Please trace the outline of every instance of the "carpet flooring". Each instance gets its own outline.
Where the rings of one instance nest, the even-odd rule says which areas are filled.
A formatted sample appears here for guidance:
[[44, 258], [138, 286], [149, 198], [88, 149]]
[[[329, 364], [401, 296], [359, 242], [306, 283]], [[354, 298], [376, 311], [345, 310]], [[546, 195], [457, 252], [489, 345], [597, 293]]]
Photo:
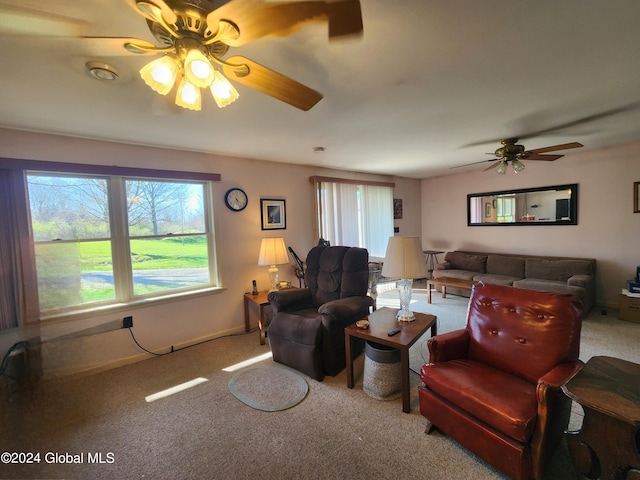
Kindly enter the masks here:
[[[425, 419], [419, 414], [417, 389], [411, 388], [411, 413], [403, 414], [400, 399], [384, 402], [375, 400], [362, 391], [363, 355], [355, 363], [356, 386], [348, 390], [345, 371], [320, 383], [305, 376], [310, 391], [298, 405], [282, 411], [264, 412], [247, 406], [232, 396], [227, 384], [238, 371], [228, 368], [253, 358], [261, 358], [256, 365], [270, 365], [269, 345], [260, 345], [258, 333], [223, 338], [163, 356], [89, 376], [61, 378], [24, 391], [11, 402], [0, 404], [0, 451], [39, 453], [41, 462], [22, 465], [0, 463], [0, 478], [15, 479], [367, 479], [371, 478], [395, 480], [399, 478], [501, 480], [506, 477], [441, 433], [424, 435]], [[594, 311], [583, 323], [581, 359], [586, 360], [594, 355], [610, 355], [640, 363], [640, 324], [619, 321], [613, 312], [604, 316]], [[440, 333], [464, 326], [467, 298], [452, 296], [444, 300], [434, 293], [433, 305], [426, 304], [426, 292], [418, 286], [414, 294], [413, 310], [438, 315]], [[567, 448], [563, 443], [552, 460], [545, 480], [575, 479]], [[411, 368], [417, 370], [426, 358], [426, 335], [411, 348]], [[206, 379], [192, 387], [148, 403], [146, 397], [195, 379]], [[397, 292], [391, 291], [379, 296], [379, 305], [397, 306]], [[582, 423], [580, 406], [575, 407], [570, 426], [577, 427]], [[411, 376], [413, 388], [420, 382], [414, 372]], [[79, 459], [77, 463], [63, 462], [64, 458]]]

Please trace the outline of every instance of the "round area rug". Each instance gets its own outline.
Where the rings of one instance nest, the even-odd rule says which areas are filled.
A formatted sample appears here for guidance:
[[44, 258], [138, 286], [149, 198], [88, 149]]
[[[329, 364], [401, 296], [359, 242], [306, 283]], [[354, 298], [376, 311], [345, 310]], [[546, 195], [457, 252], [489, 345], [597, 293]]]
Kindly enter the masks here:
[[304, 378], [284, 367], [274, 364], [272, 365], [260, 365], [247, 368], [234, 375], [229, 382], [229, 390], [240, 401], [253, 408], [264, 411], [278, 411], [287, 409], [296, 405], [304, 399], [308, 391], [308, 385]]

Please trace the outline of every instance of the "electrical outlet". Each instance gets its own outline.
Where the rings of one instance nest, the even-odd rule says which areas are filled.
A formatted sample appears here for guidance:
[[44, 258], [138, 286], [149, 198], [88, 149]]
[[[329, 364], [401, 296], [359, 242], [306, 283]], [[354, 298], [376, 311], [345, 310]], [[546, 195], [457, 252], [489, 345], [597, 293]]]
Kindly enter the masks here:
[[126, 316], [128, 317], [124, 317], [122, 323], [122, 328], [132, 328], [133, 324], [133, 320], [132, 316]]

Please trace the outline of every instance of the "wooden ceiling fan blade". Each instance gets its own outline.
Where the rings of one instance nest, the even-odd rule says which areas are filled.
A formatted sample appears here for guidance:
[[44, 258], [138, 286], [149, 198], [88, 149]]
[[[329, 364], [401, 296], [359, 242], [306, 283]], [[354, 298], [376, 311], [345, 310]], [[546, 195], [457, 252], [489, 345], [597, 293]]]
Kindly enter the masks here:
[[[153, 44], [147, 41], [141, 39], [128, 37], [82, 37], [81, 41], [83, 48], [87, 54], [98, 56], [128, 56], [134, 53], [144, 55], [157, 55], [159, 49]], [[126, 43], [149, 49], [149, 51], [129, 49], [125, 48]]]
[[497, 168], [496, 165], [490, 165], [490, 166], [484, 169], [483, 168], [483, 172], [496, 168]]
[[7, 35], [23, 35], [53, 37], [79, 37], [86, 33], [87, 24], [80, 20], [59, 15], [46, 11], [34, 10], [12, 5], [0, 5], [0, 34]]
[[523, 156], [522, 159], [525, 160], [533, 160], [550, 161], [554, 161], [564, 156], [565, 155], [552, 155], [544, 154], [546, 155], [537, 154], [533, 154], [529, 156]]
[[[138, 13], [148, 19], [160, 23], [163, 21], [170, 25], [174, 25], [177, 22], [178, 18], [173, 9], [162, 0], [127, 0], [127, 3]], [[158, 12], [160, 17], [158, 19]]]
[[490, 162], [494, 162], [500, 159], [498, 158], [492, 158], [494, 159], [483, 160], [475, 162], [450, 167], [450, 169], [454, 169], [459, 168], [470, 166], [482, 163]]
[[577, 142], [572, 142], [570, 143], [557, 145], [530, 150], [527, 151], [527, 153], [541, 153], [552, 152], [562, 150], [577, 148], [583, 147], [583, 145]]
[[360, 35], [363, 31], [363, 25], [361, 8], [359, 0], [340, 0], [338, 1], [328, 1], [328, 7], [329, 29], [329, 38], [332, 39], [338, 37], [349, 35]]
[[[305, 111], [310, 109], [322, 99], [322, 94], [310, 88], [303, 85], [296, 81], [281, 74], [271, 70], [251, 60], [241, 56], [235, 56], [226, 60], [225, 64], [223, 68], [225, 74], [230, 80], [235, 81], [273, 97], [295, 107]], [[241, 68], [236, 67], [248, 66], [248, 73]]]
[[240, 46], [257, 39], [265, 37], [285, 37], [300, 29], [303, 24], [312, 21], [329, 21], [329, 39], [342, 36], [356, 34], [362, 32], [362, 18], [359, 0], [307, 1], [302, 1], [282, 3], [272, 2], [262, 2], [255, 0], [233, 0], [209, 13], [207, 17], [207, 23], [211, 29], [223, 20], [233, 23], [239, 30], [238, 38], [226, 38], [221, 41], [230, 46]]

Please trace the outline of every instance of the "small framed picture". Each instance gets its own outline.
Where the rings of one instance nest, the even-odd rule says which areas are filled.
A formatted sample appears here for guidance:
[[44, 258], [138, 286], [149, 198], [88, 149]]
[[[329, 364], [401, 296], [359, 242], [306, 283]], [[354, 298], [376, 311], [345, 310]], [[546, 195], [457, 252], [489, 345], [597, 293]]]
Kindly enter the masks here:
[[640, 182], [634, 182], [634, 213], [640, 213]]
[[261, 222], [262, 230], [271, 230], [286, 229], [286, 208], [284, 199], [261, 199]]
[[403, 219], [403, 200], [401, 199], [393, 199], [394, 219]]

